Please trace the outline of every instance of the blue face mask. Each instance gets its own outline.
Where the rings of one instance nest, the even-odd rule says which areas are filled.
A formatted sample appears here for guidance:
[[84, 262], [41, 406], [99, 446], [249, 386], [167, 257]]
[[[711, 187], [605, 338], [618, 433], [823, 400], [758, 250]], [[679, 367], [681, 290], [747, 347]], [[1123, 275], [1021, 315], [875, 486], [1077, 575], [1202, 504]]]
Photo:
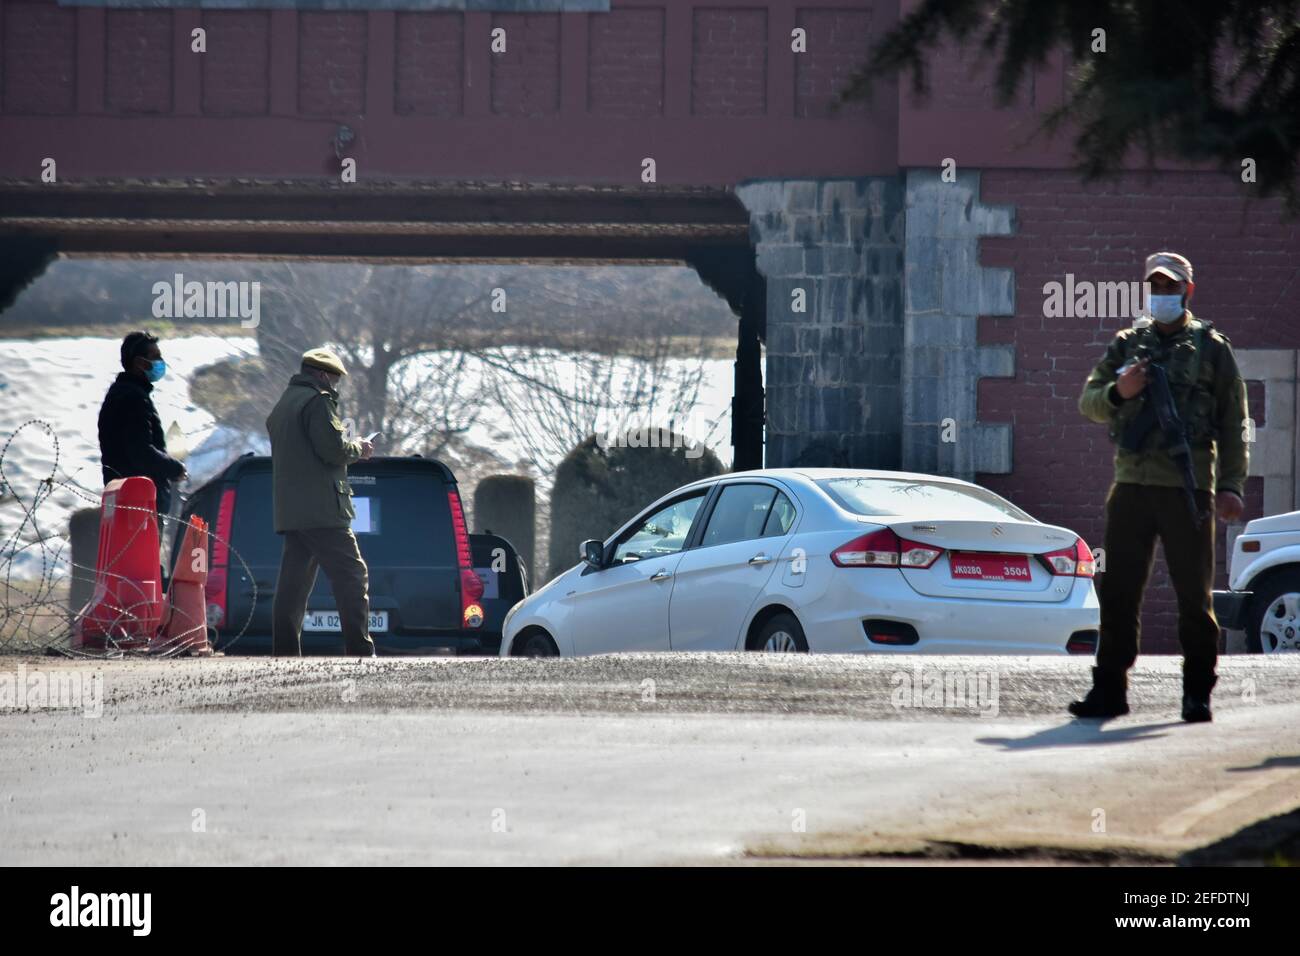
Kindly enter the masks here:
[[1178, 321], [1184, 311], [1183, 298], [1182, 294], [1164, 295], [1152, 294], [1149, 298], [1149, 309], [1151, 317], [1157, 322], [1168, 324]]
[[147, 374], [148, 378], [150, 382], [156, 382], [162, 379], [166, 372], [166, 364], [164, 360], [163, 359], [153, 360]]

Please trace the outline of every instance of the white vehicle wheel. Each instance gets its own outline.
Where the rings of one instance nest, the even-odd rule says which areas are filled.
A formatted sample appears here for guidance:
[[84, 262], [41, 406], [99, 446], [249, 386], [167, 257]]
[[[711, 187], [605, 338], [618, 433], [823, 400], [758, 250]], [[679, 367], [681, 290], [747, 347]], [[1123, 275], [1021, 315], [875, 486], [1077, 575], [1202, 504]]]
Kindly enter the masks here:
[[1280, 653], [1300, 651], [1300, 570], [1289, 570], [1266, 581], [1264, 587], [1253, 597], [1259, 609], [1252, 617], [1248, 638], [1251, 649], [1262, 653]]
[[1279, 596], [1266, 608], [1261, 621], [1260, 632], [1261, 650], [1266, 653], [1300, 650], [1300, 593], [1288, 592]]

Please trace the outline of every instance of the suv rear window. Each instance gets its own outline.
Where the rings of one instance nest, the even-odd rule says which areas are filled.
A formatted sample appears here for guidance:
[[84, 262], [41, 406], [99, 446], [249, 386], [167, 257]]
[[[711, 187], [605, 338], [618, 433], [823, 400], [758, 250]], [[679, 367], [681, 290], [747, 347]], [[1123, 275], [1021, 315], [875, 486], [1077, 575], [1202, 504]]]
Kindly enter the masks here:
[[[352, 525], [367, 561], [390, 567], [428, 564], [433, 556], [455, 564], [455, 546], [445, 484], [433, 473], [363, 474], [349, 474], [356, 517]], [[248, 470], [239, 477], [232, 545], [250, 565], [279, 563], [283, 539], [274, 530], [272, 476], [269, 470]]]

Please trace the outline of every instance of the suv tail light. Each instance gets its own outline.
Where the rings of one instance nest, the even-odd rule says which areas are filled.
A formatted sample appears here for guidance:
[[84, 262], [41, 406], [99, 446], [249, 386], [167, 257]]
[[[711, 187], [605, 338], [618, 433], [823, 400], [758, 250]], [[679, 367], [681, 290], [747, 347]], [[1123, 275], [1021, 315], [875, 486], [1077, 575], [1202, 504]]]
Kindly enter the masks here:
[[236, 489], [232, 487], [223, 491], [219, 505], [214, 541], [211, 550], [211, 562], [205, 588], [206, 617], [208, 626], [216, 628], [225, 623], [227, 611], [227, 589], [230, 539], [236, 495]]
[[942, 553], [942, 549], [907, 539], [900, 539], [890, 528], [883, 528], [854, 539], [831, 552], [831, 559], [838, 567], [903, 567], [924, 569], [930, 567]]
[[479, 602], [484, 592], [484, 585], [473, 568], [469, 537], [458, 490], [451, 488], [447, 491], [456, 543], [459, 571], [462, 612], [462, 625], [468, 628], [476, 628], [482, 625], [484, 618], [483, 610]]
[[1093, 578], [1095, 571], [1095, 563], [1094, 556], [1085, 542], [1077, 538], [1073, 546], [1041, 555], [1053, 575]]

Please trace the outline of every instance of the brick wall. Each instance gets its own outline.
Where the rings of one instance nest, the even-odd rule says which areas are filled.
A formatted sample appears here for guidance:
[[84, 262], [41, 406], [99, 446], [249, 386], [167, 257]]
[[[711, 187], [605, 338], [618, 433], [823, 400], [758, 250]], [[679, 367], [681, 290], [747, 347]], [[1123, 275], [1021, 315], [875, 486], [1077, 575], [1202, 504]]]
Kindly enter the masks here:
[[464, 16], [458, 13], [399, 13], [396, 18], [396, 71], [395, 110], [399, 115], [420, 114], [441, 117], [457, 116], [463, 112], [463, 54]]
[[863, 52], [871, 45], [871, 10], [813, 9], [799, 9], [795, 22], [806, 32], [807, 50], [796, 57], [796, 114], [805, 117], [828, 117], [836, 107], [847, 115], [866, 112], [872, 105], [864, 101], [838, 104], [839, 94], [852, 75], [861, 67]]
[[[330, 127], [347, 124], [365, 161], [363, 176], [391, 179], [535, 181], [625, 185], [639, 181], [640, 159], [653, 155], [659, 185], [731, 186], [750, 180], [872, 177], [898, 173], [898, 96], [884, 83], [874, 104], [837, 105], [837, 95], [872, 36], [889, 28], [897, 9], [890, 0], [565, 0], [562, 14], [550, 0], [485, 0], [457, 10], [394, 10], [384, 3], [344, 12], [322, 2], [273, 11], [239, 0], [194, 9], [159, 1], [143, 7], [61, 6], [57, 0], [0, 0], [0, 140], [0, 177], [33, 177], [45, 157], [58, 156], [61, 180], [169, 177], [315, 179], [337, 166]], [[190, 53], [190, 28], [201, 23], [208, 32], [206, 53]], [[790, 30], [807, 30], [807, 53], [790, 51]], [[493, 28], [506, 30], [506, 52], [490, 52]], [[527, 135], [529, 149], [516, 148], [517, 135]]]
[[766, 111], [767, 9], [717, 8], [699, 8], [694, 11], [692, 64], [692, 113], [701, 116], [738, 116], [763, 115]]
[[662, 8], [616, 10], [589, 20], [588, 95], [589, 110], [594, 114], [611, 117], [642, 117], [659, 115], [663, 112], [664, 94], [664, 42], [665, 16]]
[[[912, 92], [910, 74], [903, 75], [908, 87], [909, 104], [920, 110], [969, 110], [980, 111], [1003, 108], [996, 95], [994, 65], [996, 61], [988, 56], [973, 38], [965, 47], [949, 39], [940, 43], [928, 60], [927, 82], [929, 86], [926, 96], [918, 96]], [[1030, 72], [1017, 89], [1006, 108], [1030, 108], [1036, 105], [1036, 75]]]
[[172, 58], [173, 40], [172, 15], [170, 11], [108, 10], [106, 18], [105, 108], [111, 112], [128, 113], [167, 113], [171, 111], [172, 97]]
[[536, 117], [557, 114], [560, 106], [560, 14], [505, 14], [492, 17], [492, 28], [506, 30], [506, 52], [492, 54], [492, 112], [499, 114]]
[[0, 43], [2, 94], [0, 99], [6, 112], [40, 114], [70, 113], [75, 109], [76, 81], [76, 11], [44, 3], [10, 2], [4, 6], [0, 26], [3, 39]]
[[[1008, 475], [980, 474], [976, 480], [1022, 505], [1042, 520], [1070, 526], [1095, 547], [1102, 541], [1104, 500], [1111, 478], [1113, 449], [1102, 426], [1086, 421], [1075, 406], [1085, 377], [1126, 319], [1044, 318], [1042, 286], [1073, 273], [1078, 281], [1138, 281], [1144, 255], [1167, 247], [1190, 257], [1198, 284], [1190, 307], [1226, 333], [1236, 349], [1300, 349], [1300, 316], [1293, 297], [1300, 292], [1300, 222], [1285, 223], [1277, 203], [1247, 203], [1232, 178], [1209, 173], [1134, 174], [1113, 183], [1085, 184], [1071, 171], [987, 170], [982, 173], [981, 200], [1014, 206], [1018, 229], [1012, 237], [981, 239], [981, 265], [1015, 270], [1015, 316], [980, 318], [979, 345], [1014, 345], [1014, 377], [979, 380], [978, 416], [981, 423], [1012, 422], [1014, 470]], [[1158, 562], [1143, 619], [1146, 649], [1176, 652], [1176, 608], [1161, 558]], [[1246, 495], [1247, 519], [1261, 515], [1262, 482], [1251, 478]], [[1260, 385], [1248, 383], [1252, 417], [1263, 416]], [[1220, 535], [1220, 587], [1224, 580], [1223, 545]]]
[[260, 115], [268, 113], [270, 89], [269, 61], [270, 57], [270, 13], [265, 11], [204, 11], [202, 23], [207, 35], [206, 51], [201, 58], [202, 94], [202, 112], [213, 115]]
[[298, 103], [300, 112], [310, 115], [356, 114], [364, 112], [368, 16], [363, 13], [326, 13], [304, 12], [299, 14]]

